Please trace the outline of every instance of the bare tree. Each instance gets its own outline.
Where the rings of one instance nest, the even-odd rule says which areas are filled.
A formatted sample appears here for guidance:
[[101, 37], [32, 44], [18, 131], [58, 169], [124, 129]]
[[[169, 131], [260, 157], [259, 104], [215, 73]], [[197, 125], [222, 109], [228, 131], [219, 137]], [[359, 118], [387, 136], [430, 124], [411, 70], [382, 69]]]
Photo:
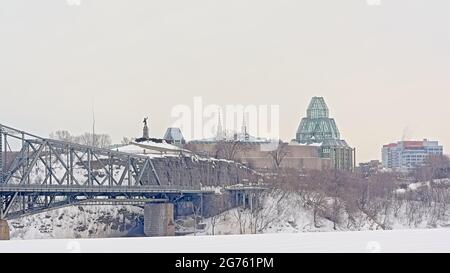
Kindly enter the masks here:
[[310, 191], [311, 192], [306, 192], [302, 195], [302, 199], [304, 206], [304, 207], [312, 209], [313, 219], [313, 223], [315, 228], [320, 228], [321, 226], [319, 218], [323, 216], [326, 206], [326, 198], [323, 194], [318, 192]]
[[212, 235], [215, 235], [215, 229], [221, 218], [221, 216], [222, 215], [218, 214], [213, 216], [210, 218], [211, 227], [211, 231]]
[[100, 135], [96, 135], [95, 140], [96, 138], [96, 142], [97, 142], [95, 146], [98, 147], [102, 148], [106, 148], [110, 146], [111, 146], [112, 142], [111, 137], [109, 135], [105, 134], [98, 134]]
[[329, 176], [327, 172], [311, 170], [297, 177], [293, 172], [288, 173], [291, 174], [288, 176], [292, 182], [287, 184], [295, 192], [300, 195], [300, 205], [307, 209], [311, 209], [313, 216], [313, 223], [315, 228], [321, 227], [320, 218], [325, 215], [326, 207], [326, 197], [325, 191], [327, 183], [328, 185]]
[[[282, 212], [288, 204], [284, 203], [287, 195], [286, 192], [282, 192], [277, 190], [272, 190], [270, 191], [259, 191], [252, 193], [252, 199], [251, 197], [253, 203], [250, 210], [250, 223], [249, 223], [251, 231], [254, 234], [261, 232], [268, 228], [272, 224], [280, 217], [283, 217]], [[271, 198], [271, 202], [266, 202], [266, 200], [269, 196]]]
[[248, 148], [245, 143], [244, 143], [240, 141], [219, 141], [215, 146], [215, 157], [218, 158], [234, 161], [237, 161], [239, 154], [245, 153], [245, 151], [249, 149]]
[[52, 139], [64, 141], [69, 142], [73, 141], [73, 137], [71, 135], [69, 131], [63, 130], [59, 130], [50, 134], [50, 138]]
[[273, 161], [275, 169], [278, 170], [280, 167], [283, 161], [289, 153], [288, 147], [288, 143], [285, 143], [281, 141], [279, 141], [275, 150], [269, 152], [269, 154]]
[[97, 134], [93, 135], [92, 133], [85, 133], [81, 135], [74, 138], [76, 143], [84, 145], [88, 145], [100, 148], [106, 148], [110, 146], [112, 142], [110, 136], [105, 134]]
[[416, 181], [428, 182], [432, 182], [436, 179], [447, 178], [449, 174], [448, 172], [450, 169], [450, 160], [448, 156], [442, 155], [430, 155], [424, 159], [424, 163], [416, 168], [413, 172], [413, 177], [416, 178]]
[[245, 234], [246, 232], [247, 219], [245, 213], [245, 209], [243, 208], [238, 208], [233, 211], [233, 215], [235, 219], [239, 225], [240, 234]]
[[194, 221], [193, 226], [194, 232], [194, 236], [198, 235], [197, 234], [198, 219], [201, 214], [201, 207], [193, 202], [192, 203], [192, 207], [191, 205]]
[[123, 137], [121, 141], [121, 144], [126, 145], [131, 143], [134, 139], [130, 137]]
[[332, 202], [330, 218], [333, 223], [333, 229], [336, 230], [341, 221], [341, 216], [344, 205], [343, 204], [343, 195], [341, 195], [341, 191], [342, 192], [345, 185], [345, 181], [347, 177], [337, 170], [334, 170], [334, 173], [332, 179], [331, 177], [332, 185], [332, 190], [331, 188], [333, 198]]
[[212, 204], [214, 212], [214, 215], [210, 217], [210, 220], [212, 235], [215, 235], [215, 228], [222, 218], [222, 214], [229, 207], [226, 200], [227, 200], [226, 197], [222, 196], [216, 196], [216, 201]]
[[50, 138], [52, 139], [70, 142], [83, 145], [87, 145], [96, 147], [101, 148], [106, 148], [110, 146], [112, 142], [111, 137], [106, 134], [97, 134], [93, 135], [92, 133], [85, 133], [79, 136], [75, 136], [71, 135], [69, 131], [63, 130], [59, 130], [50, 134]]

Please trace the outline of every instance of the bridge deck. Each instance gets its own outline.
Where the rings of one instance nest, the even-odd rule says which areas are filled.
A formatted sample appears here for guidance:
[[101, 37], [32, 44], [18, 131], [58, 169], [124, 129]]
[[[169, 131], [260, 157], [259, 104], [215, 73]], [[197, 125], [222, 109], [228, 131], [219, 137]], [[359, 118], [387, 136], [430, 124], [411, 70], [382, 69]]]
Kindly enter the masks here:
[[110, 193], [133, 194], [146, 194], [167, 193], [188, 194], [215, 193], [211, 190], [203, 190], [197, 187], [164, 186], [115, 186], [111, 187], [105, 186], [91, 186], [87, 187], [83, 186], [51, 185], [52, 186], [40, 185], [0, 185], [0, 193], [95, 193], [100, 194], [104, 193], [106, 194]]

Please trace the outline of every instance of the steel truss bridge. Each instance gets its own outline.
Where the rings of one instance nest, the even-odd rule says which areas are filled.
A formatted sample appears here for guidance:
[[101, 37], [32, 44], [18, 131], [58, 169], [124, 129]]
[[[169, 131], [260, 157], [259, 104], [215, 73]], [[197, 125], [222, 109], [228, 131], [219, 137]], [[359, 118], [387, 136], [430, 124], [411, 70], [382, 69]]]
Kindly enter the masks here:
[[[147, 156], [126, 153], [44, 138], [0, 124], [0, 219], [10, 219], [47, 210], [71, 205], [92, 204], [140, 204], [164, 200], [170, 202], [176, 202], [183, 199], [196, 198], [203, 194], [212, 192], [202, 190], [200, 185], [162, 185], [157, 172], [151, 158]], [[16, 149], [12, 148], [13, 141], [20, 147]]]

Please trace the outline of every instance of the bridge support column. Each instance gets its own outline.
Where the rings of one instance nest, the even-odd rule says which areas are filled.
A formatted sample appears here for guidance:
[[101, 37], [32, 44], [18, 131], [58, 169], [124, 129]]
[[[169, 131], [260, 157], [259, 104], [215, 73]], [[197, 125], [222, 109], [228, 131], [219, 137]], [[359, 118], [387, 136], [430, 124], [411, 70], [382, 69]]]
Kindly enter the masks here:
[[9, 226], [7, 221], [3, 219], [0, 219], [0, 240], [10, 240], [10, 233]]
[[156, 237], [171, 236], [175, 236], [174, 211], [174, 205], [171, 203], [147, 203], [144, 208], [144, 234], [148, 237]]

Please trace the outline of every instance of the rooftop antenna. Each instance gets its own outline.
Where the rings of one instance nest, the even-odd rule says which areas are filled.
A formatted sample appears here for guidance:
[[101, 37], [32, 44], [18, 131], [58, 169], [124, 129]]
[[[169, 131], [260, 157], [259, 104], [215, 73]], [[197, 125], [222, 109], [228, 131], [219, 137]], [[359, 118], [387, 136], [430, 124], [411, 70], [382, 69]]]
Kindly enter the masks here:
[[94, 103], [94, 99], [92, 99], [92, 146], [96, 145], [95, 144], [95, 116]]

